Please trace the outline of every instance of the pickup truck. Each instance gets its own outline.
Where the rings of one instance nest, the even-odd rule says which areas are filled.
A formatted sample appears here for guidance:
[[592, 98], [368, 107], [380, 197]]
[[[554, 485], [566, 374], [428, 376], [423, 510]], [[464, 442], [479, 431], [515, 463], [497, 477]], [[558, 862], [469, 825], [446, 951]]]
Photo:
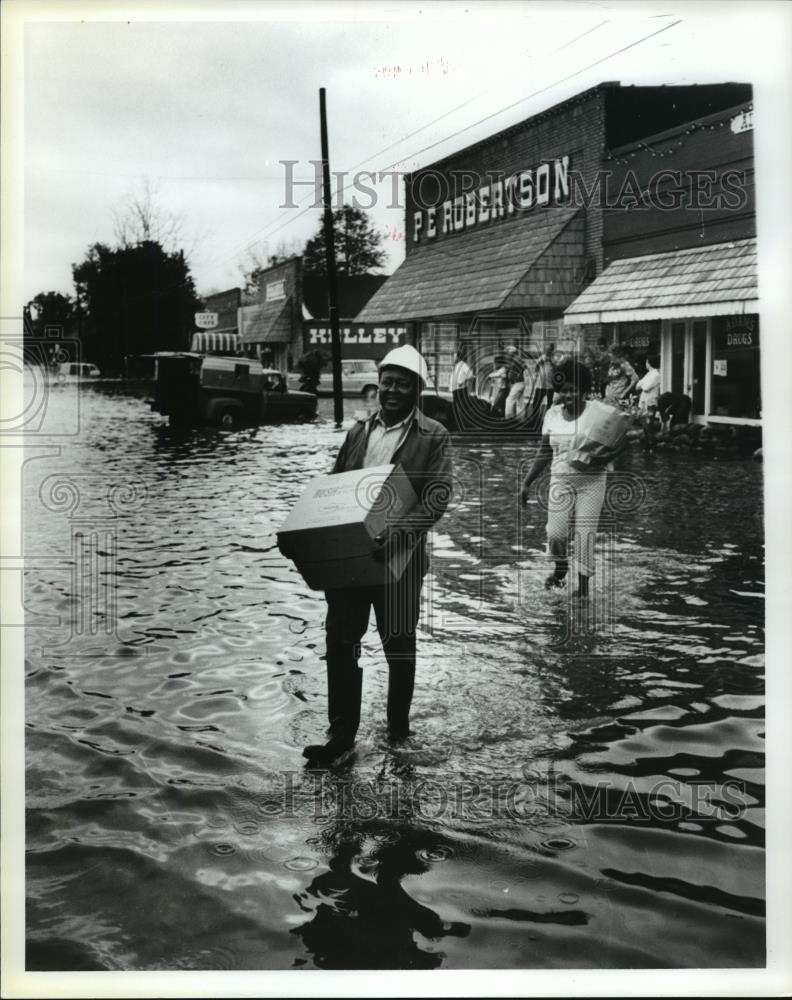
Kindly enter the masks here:
[[167, 416], [172, 424], [211, 424], [230, 429], [246, 424], [314, 419], [317, 411], [317, 400], [314, 394], [288, 390], [284, 374], [275, 369], [263, 368], [258, 360], [243, 357], [204, 355], [192, 352], [158, 352], [152, 355], [155, 363], [153, 410]]

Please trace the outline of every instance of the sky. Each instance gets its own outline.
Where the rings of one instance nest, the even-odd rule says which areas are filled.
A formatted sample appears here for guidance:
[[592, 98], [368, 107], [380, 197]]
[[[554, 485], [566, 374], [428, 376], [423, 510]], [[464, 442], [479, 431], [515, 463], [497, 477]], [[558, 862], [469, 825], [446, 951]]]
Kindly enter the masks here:
[[[24, 161], [22, 301], [42, 291], [72, 292], [71, 268], [95, 241], [114, 243], [114, 211], [148, 182], [162, 211], [182, 217], [182, 239], [199, 293], [240, 285], [240, 268], [252, 248], [264, 252], [301, 246], [320, 224], [312, 187], [297, 187], [289, 208], [284, 160], [296, 161], [294, 177], [311, 181], [320, 151], [318, 88], [326, 87], [331, 166], [350, 182], [356, 170], [413, 170], [608, 79], [627, 84], [669, 84], [745, 81], [781, 92], [787, 67], [782, 52], [778, 4], [576, 2], [487, 4], [347, 3], [316, 5], [169, 3], [90, 5], [71, 0], [30, 5], [13, 0], [3, 6], [21, 14], [21, 126], [9, 137]], [[384, 238], [388, 274], [404, 259], [403, 185], [395, 205], [391, 177], [380, 183], [370, 216]]]

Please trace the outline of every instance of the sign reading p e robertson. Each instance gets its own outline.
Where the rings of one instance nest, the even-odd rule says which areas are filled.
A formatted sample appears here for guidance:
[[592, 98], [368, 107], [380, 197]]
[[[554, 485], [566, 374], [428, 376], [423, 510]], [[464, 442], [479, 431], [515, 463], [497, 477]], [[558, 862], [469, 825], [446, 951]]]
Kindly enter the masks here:
[[[506, 178], [497, 178], [495, 172], [489, 172], [489, 182], [435, 206], [413, 212], [412, 229], [412, 242], [418, 242], [424, 237], [432, 239], [440, 232], [446, 234], [457, 232], [514, 215], [517, 211], [524, 211], [551, 203], [561, 203], [569, 199], [569, 155], [545, 162], [535, 167], [518, 171]], [[422, 179], [419, 175], [416, 182], [419, 193]]]

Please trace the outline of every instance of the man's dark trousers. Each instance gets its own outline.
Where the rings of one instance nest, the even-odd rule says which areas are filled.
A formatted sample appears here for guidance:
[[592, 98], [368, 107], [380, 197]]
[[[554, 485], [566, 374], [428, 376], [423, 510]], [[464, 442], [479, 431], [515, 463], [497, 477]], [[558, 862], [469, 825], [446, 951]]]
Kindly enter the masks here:
[[353, 742], [359, 726], [362, 694], [362, 670], [358, 665], [361, 641], [366, 632], [372, 606], [389, 670], [387, 720], [391, 734], [407, 736], [409, 729], [409, 712], [413, 693], [416, 659], [416, 629], [420, 608], [420, 596], [424, 573], [422, 546], [420, 545], [397, 582], [381, 586], [333, 589], [325, 592], [328, 608], [326, 623], [326, 654], [328, 689], [328, 712], [331, 737]]

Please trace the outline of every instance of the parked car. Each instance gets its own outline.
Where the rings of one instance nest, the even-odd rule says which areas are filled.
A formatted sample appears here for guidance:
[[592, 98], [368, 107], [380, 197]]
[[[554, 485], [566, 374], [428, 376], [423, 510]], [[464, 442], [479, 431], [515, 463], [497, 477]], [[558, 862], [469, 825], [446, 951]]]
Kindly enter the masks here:
[[57, 376], [60, 381], [75, 381], [83, 379], [90, 379], [99, 378], [101, 374], [100, 370], [96, 365], [83, 362], [65, 362], [58, 365]]
[[455, 421], [453, 409], [453, 399], [451, 391], [438, 389], [431, 384], [421, 392], [419, 403], [420, 410], [427, 416], [439, 422], [449, 430], [455, 430]]
[[168, 416], [171, 423], [210, 423], [230, 429], [244, 424], [314, 419], [317, 411], [317, 399], [313, 394], [288, 390], [284, 374], [275, 369], [263, 368], [258, 360], [233, 356], [206, 356], [191, 352], [159, 352], [154, 354], [155, 364], [153, 410]]
[[[374, 359], [342, 359], [341, 365], [342, 373], [342, 392], [344, 396], [365, 397], [376, 391], [379, 377], [377, 363]], [[322, 372], [318, 388], [318, 395], [324, 397], [333, 395], [333, 379], [332, 368], [329, 364]], [[299, 371], [287, 373], [288, 387], [298, 389], [302, 375]]]

